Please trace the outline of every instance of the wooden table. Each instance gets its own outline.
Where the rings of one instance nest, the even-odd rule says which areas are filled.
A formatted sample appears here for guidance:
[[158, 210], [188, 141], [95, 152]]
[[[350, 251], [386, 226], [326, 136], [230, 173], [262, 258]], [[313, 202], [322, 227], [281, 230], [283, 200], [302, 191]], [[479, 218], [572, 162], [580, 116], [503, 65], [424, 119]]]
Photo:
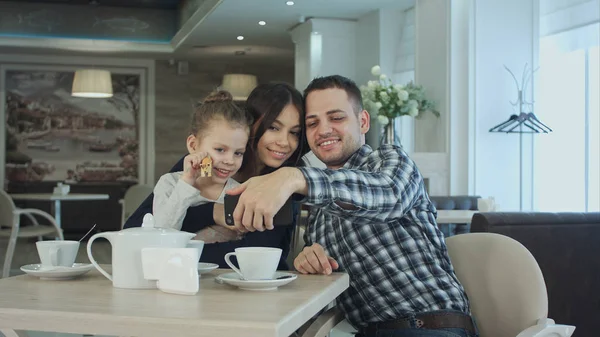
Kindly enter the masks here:
[[53, 201], [52, 210], [52, 214], [54, 217], [59, 228], [61, 227], [61, 201], [77, 201], [100, 200], [109, 200], [109, 194], [98, 194], [76, 193], [71, 193], [64, 195], [60, 195], [49, 193], [18, 193], [16, 194], [9, 194], [13, 200], [36, 201]]
[[436, 222], [439, 224], [462, 224], [471, 223], [472, 218], [474, 214], [479, 211], [465, 210], [438, 210], [437, 215]]
[[15, 334], [14, 330], [27, 330], [68, 333], [122, 336], [196, 336], [243, 337], [289, 336], [349, 287], [349, 276], [344, 273], [335, 273], [329, 276], [315, 275], [299, 275], [298, 279], [274, 291], [247, 291], [215, 282], [215, 276], [228, 270], [217, 270], [201, 276], [199, 293], [194, 296], [168, 294], [157, 290], [134, 290], [113, 288], [110, 282], [95, 270], [78, 279], [65, 281], [43, 281], [27, 275], [13, 277], [0, 280], [0, 332]]

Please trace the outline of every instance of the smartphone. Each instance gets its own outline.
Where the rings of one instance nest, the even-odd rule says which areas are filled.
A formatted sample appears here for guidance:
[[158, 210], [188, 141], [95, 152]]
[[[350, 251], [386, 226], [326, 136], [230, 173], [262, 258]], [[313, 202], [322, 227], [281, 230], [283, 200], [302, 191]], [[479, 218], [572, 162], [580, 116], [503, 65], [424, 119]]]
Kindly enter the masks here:
[[[294, 222], [293, 209], [293, 201], [289, 198], [282, 207], [276, 214], [273, 219], [273, 226], [279, 226], [290, 225]], [[239, 200], [240, 195], [231, 195], [225, 194], [224, 201], [225, 221], [227, 225], [234, 225], [233, 214]]]

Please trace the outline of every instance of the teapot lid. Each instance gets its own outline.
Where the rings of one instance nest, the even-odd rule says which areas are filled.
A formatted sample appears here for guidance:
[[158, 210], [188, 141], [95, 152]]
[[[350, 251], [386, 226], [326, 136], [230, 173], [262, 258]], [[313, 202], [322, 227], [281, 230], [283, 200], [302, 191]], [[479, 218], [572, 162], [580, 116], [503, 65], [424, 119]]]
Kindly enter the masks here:
[[141, 227], [144, 228], [153, 228], [155, 227], [155, 223], [153, 214], [149, 213], [148, 213], [144, 215], [143, 220]]
[[154, 216], [150, 213], [144, 214], [143, 221], [141, 227], [135, 227], [124, 229], [120, 232], [128, 233], [141, 234], [168, 234], [183, 233], [189, 236], [191, 233], [184, 232], [171, 228], [167, 228], [155, 227], [155, 223]]

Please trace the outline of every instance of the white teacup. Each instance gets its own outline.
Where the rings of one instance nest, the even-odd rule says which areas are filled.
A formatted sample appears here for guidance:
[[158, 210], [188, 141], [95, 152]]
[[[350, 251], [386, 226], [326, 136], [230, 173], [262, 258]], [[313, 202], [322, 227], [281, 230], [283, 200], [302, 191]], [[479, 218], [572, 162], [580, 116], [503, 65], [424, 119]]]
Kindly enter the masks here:
[[68, 267], [72, 267], [76, 259], [80, 243], [77, 241], [64, 241], [60, 240], [56, 241], [37, 241], [36, 244], [42, 267], [54, 267], [59, 266]]
[[494, 198], [480, 198], [478, 199], [477, 200], [477, 205], [478, 211], [483, 212], [488, 212], [495, 211], [496, 207]]
[[[245, 280], [268, 280], [273, 279], [277, 269], [282, 252], [282, 250], [278, 248], [260, 247], [245, 247], [235, 249], [235, 252], [227, 253], [225, 256], [226, 263]], [[236, 268], [234, 264], [230, 260], [232, 256], [236, 256], [238, 264], [240, 268]]]

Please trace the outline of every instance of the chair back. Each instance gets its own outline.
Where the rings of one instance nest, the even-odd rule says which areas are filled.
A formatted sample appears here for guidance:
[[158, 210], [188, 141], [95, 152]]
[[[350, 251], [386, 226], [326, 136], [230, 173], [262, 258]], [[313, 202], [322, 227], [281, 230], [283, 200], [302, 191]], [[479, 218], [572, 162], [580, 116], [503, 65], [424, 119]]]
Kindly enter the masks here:
[[15, 219], [15, 215], [14, 210], [15, 212], [16, 207], [12, 199], [9, 194], [2, 190], [0, 190], [0, 227], [8, 228], [12, 228], [14, 224]]
[[138, 184], [130, 187], [126, 192], [123, 199], [122, 206], [123, 211], [122, 216], [121, 227], [129, 217], [140, 205], [153, 191], [153, 186], [148, 185]]
[[538, 320], [547, 318], [548, 310], [548, 301], [546, 287], [540, 268], [531, 253], [519, 242], [506, 236], [490, 233], [468, 233], [447, 238], [446, 242], [449, 254], [457, 276], [465, 289], [471, 305], [471, 310], [477, 324], [481, 336], [492, 337], [515, 337], [522, 331], [537, 324]]

